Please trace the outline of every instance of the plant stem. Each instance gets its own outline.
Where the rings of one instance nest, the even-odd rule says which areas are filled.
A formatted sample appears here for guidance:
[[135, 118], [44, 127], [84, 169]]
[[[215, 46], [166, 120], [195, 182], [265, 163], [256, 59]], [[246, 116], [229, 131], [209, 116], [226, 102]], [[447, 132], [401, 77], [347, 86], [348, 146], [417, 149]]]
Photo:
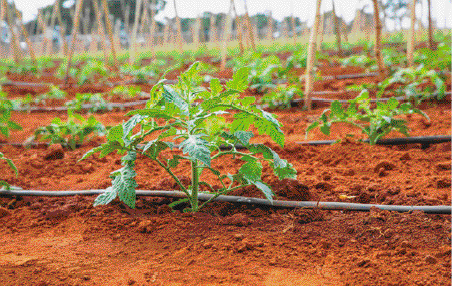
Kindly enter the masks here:
[[236, 189], [242, 188], [251, 185], [249, 184], [245, 184], [247, 185], [242, 185], [229, 189], [225, 190], [225, 191], [218, 193], [217, 193], [212, 197], [201, 205], [199, 208], [200, 209], [204, 207], [204, 205], [205, 205], [212, 201], [216, 198], [221, 195], [227, 194], [227, 193]]
[[192, 185], [191, 198], [190, 200], [192, 208], [192, 212], [197, 212], [198, 210], [198, 199], [199, 179], [199, 175], [197, 165], [198, 167], [198, 162], [196, 158], [195, 160], [191, 161], [192, 169]]

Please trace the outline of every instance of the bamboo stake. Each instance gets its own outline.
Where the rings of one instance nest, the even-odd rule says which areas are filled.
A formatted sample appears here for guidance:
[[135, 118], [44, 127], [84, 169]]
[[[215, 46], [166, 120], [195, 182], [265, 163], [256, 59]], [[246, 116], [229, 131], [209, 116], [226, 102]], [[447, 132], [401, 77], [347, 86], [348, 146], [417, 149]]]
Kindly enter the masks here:
[[31, 59], [34, 65], [36, 65], [36, 58], [33, 47], [32, 48], [32, 43], [30, 42], [28, 33], [24, 26], [20, 12], [17, 9], [16, 11], [16, 15], [20, 22], [21, 29], [22, 33], [24, 36], [25, 41], [28, 47]]
[[248, 11], [247, 3], [246, 0], [244, 0], [245, 12], [246, 17], [247, 21], [247, 25], [250, 41], [251, 39], [251, 44], [254, 51], [256, 50], [255, 43], [254, 35], [252, 30], [250, 17]]
[[[109, 12], [107, 2], [106, 0], [102, 0], [102, 5], [104, 12], [107, 29], [111, 46], [111, 51], [115, 65], [116, 68], [119, 69], [119, 64], [116, 56], [116, 52], [114, 46], [114, 42], [112, 30], [112, 26], [111, 21], [109, 17]], [[82, 1], [84, 0], [79, 0]]]
[[149, 5], [148, 0], [142, 0], [144, 1], [142, 5], [143, 9], [141, 16], [141, 26], [140, 28], [141, 34], [144, 38], [145, 28], [145, 22], [149, 27], [148, 10], [147, 12]]
[[433, 50], [434, 48], [433, 29], [431, 14], [431, 0], [427, 0], [428, 6], [428, 25], [429, 23], [428, 32], [428, 46], [430, 50]]
[[42, 46], [40, 50], [41, 50], [40, 53], [41, 55], [45, 54], [46, 49], [48, 40], [47, 37], [47, 28], [44, 20], [42, 14], [42, 10], [40, 10], [38, 11], [38, 15], [37, 17], [38, 23], [41, 27], [43, 36], [43, 40], [41, 43]]
[[138, 26], [139, 18], [139, 13], [141, 8], [142, 0], [137, 0], [135, 8], [134, 22], [133, 27], [132, 33], [131, 44], [129, 48], [129, 64], [133, 66], [135, 59], [137, 50], [136, 43], [137, 30]]
[[176, 0], [173, 0], [175, 12], [176, 19], [177, 33], [177, 43], [179, 47], [179, 50], [182, 54], [183, 50], [183, 43], [182, 30], [180, 17], [178, 15], [176, 3]]
[[11, 10], [6, 0], [1, 0], [3, 1], [3, 5], [2, 5], [6, 12], [6, 15], [7, 23], [10, 29], [11, 33], [11, 43], [13, 50], [13, 56], [15, 63], [19, 63], [21, 57], [20, 56], [21, 54], [19, 50], [18, 40], [17, 35], [15, 31], [15, 26], [13, 16], [11, 12]]
[[209, 34], [210, 32], [209, 42], [212, 43], [216, 42], [217, 38], [216, 40], [215, 18], [213, 14], [210, 14], [210, 27]]
[[320, 34], [320, 38], [318, 44], [317, 44], [319, 48], [319, 50], [322, 50], [322, 45], [324, 36], [325, 28], [324, 29], [325, 23], [325, 13], [322, 13], [320, 27], [321, 31]]
[[234, 0], [231, 0], [229, 9], [225, 22], [223, 29], [224, 33], [223, 34], [223, 44], [221, 52], [221, 62], [220, 71], [224, 71], [226, 66], [227, 48], [227, 44], [230, 33], [231, 25], [231, 16], [234, 3]]
[[155, 58], [154, 51], [154, 40], [156, 25], [154, 18], [154, 9], [151, 9], [155, 6], [152, 6], [154, 0], [151, 0], [151, 7], [150, 30], [150, 34], [148, 42], [149, 43], [148, 45], [151, 50], [152, 59], [153, 58]]
[[[238, 42], [239, 42], [240, 54], [243, 55], [244, 53], [243, 37], [242, 32], [241, 25], [242, 27], [242, 22], [239, 17], [236, 10], [235, 1], [233, 0], [231, 0], [231, 3], [235, 19], [236, 19], [236, 27]], [[223, 30], [224, 32], [226, 31], [224, 30]]]
[[381, 52], [381, 32], [382, 26], [379, 15], [379, 9], [378, 0], [373, 0], [374, 12], [375, 33], [376, 35], [375, 41], [376, 39], [375, 48], [375, 54], [379, 70], [380, 78], [382, 79], [384, 78], [386, 73], [384, 64]]
[[[102, 48], [104, 55], [106, 63], [108, 63], [108, 54], [106, 44], [107, 41], [101, 17], [102, 17], [100, 12], [97, 0], [93, 0], [94, 12], [95, 10], [97, 25], [97, 32], [100, 36], [102, 40], [101, 42]], [[96, 42], [97, 44], [97, 39]]]
[[338, 22], [338, 17], [337, 17], [335, 9], [334, 0], [332, 0], [332, 14], [334, 26], [335, 33], [336, 35], [336, 41], [338, 48], [338, 53], [340, 57], [341, 55], [342, 57], [343, 53], [341, 45], [341, 37], [340, 30]]
[[308, 50], [307, 61], [306, 75], [305, 92], [305, 106], [310, 111], [312, 107], [311, 99], [311, 95], [313, 87], [314, 79], [314, 69], [316, 50], [316, 43], [317, 39], [316, 39], [319, 27], [320, 17], [320, 12], [321, 0], [317, 0], [315, 21], [311, 30]]
[[193, 42], [196, 46], [197, 48], [199, 45], [199, 33], [201, 21], [200, 16], [198, 15], [195, 21], [193, 32]]
[[76, 3], [76, 8], [73, 20], [74, 20], [74, 24], [72, 32], [71, 40], [71, 46], [69, 50], [68, 57], [67, 70], [66, 68], [65, 84], [67, 84], [69, 76], [69, 73], [72, 62], [72, 58], [74, 51], [77, 33], [80, 20], [80, 15], [83, 2], [83, 0], [78, 0]]
[[[68, 26], [63, 23], [59, 4], [60, 0], [57, 0], [55, 1], [59, 3], [56, 5], [56, 9], [58, 21], [60, 27], [59, 31], [61, 40], [61, 42], [63, 53], [65, 56], [67, 53], [67, 47], [65, 39], [65, 36], [67, 27]], [[64, 25], [64, 29], [63, 26], [63, 24]]]
[[163, 41], [162, 39], [163, 44], [167, 44], [169, 41], [169, 35], [170, 31], [169, 31], [171, 24], [169, 19], [168, 17], [166, 22], [167, 22], [164, 27], [163, 36]]
[[296, 24], [295, 19], [292, 13], [291, 17], [292, 33], [293, 31], [292, 35], [294, 42], [294, 44], [296, 44], [297, 38]]
[[[55, 1], [52, 11], [52, 12], [50, 20], [51, 20], [50, 25], [51, 29], [53, 30], [55, 26], [56, 16], [57, 12], [56, 12], [59, 1]], [[46, 54], [51, 54], [49, 53], [53, 52], [53, 48], [52, 41], [50, 41], [50, 45], [47, 45], [46, 50]]]
[[270, 10], [269, 16], [267, 18], [267, 41], [271, 41], [273, 38], [273, 22], [272, 13]]
[[415, 1], [417, 0], [412, 0], [411, 3], [411, 11], [410, 15], [411, 17], [411, 23], [410, 32], [408, 36], [407, 51], [408, 66], [412, 67], [414, 66], [413, 55], [415, 42], [415, 38], [414, 38], [416, 18], [415, 13]]

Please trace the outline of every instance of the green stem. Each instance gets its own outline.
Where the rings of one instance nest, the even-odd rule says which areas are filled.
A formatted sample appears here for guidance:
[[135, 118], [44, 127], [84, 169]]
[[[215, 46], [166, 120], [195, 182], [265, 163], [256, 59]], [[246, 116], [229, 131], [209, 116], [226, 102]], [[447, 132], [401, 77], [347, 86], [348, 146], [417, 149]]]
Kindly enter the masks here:
[[192, 170], [192, 183], [191, 200], [190, 200], [192, 208], [192, 212], [197, 212], [199, 208], [198, 207], [198, 197], [199, 181], [198, 164], [198, 160], [196, 159], [192, 161], [191, 160]]
[[[190, 198], [189, 193], [187, 190], [180, 181], [174, 174], [170, 169], [170, 168], [164, 165], [160, 160], [156, 158], [155, 161], [171, 175], [176, 182], [181, 188], [184, 193]], [[152, 158], [148, 156], [148, 157], [152, 159]]]

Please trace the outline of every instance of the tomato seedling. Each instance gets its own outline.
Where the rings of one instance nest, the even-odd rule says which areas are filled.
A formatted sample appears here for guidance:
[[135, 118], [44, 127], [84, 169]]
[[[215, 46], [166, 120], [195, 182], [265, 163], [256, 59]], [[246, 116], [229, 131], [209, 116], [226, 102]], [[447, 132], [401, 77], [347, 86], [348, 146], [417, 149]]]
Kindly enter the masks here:
[[[113, 184], [95, 200], [94, 205], [107, 204], [117, 197], [131, 208], [135, 208], [136, 173], [134, 169], [138, 153], [157, 163], [177, 184], [187, 198], [181, 201], [189, 202], [190, 207], [187, 211], [196, 212], [217, 197], [238, 189], [253, 185], [260, 189], [268, 200], [272, 201], [273, 193], [270, 187], [261, 180], [263, 166], [261, 162], [268, 162], [275, 175], [281, 179], [288, 178], [296, 178], [296, 170], [285, 160], [280, 158], [278, 154], [270, 148], [262, 144], [251, 144], [250, 140], [254, 135], [249, 129], [251, 125], [255, 126], [259, 134], [268, 134], [280, 147], [284, 146], [284, 135], [281, 129], [281, 125], [273, 115], [256, 107], [254, 97], [239, 98], [239, 94], [249, 86], [249, 68], [240, 68], [224, 88], [218, 79], [213, 79], [208, 90], [198, 86], [200, 63], [196, 62], [179, 76], [178, 83], [174, 85], [164, 85], [165, 80], [161, 80], [152, 88], [146, 109], [131, 111], [127, 115], [132, 116], [127, 122], [113, 127], [109, 130], [106, 143], [87, 152], [81, 160], [100, 151], [100, 158], [115, 151], [121, 154], [125, 154], [122, 158], [123, 167], [111, 174]], [[244, 162], [236, 174], [221, 174], [212, 163], [218, 158], [232, 156]], [[185, 186], [173, 171], [182, 161], [189, 161], [191, 169], [191, 185]], [[201, 185], [208, 186], [214, 196], [200, 205], [198, 199]], [[216, 188], [201, 179], [204, 172], [210, 172], [216, 176], [221, 187]], [[227, 114], [231, 110], [237, 111], [230, 126], [224, 124], [223, 114]], [[180, 149], [183, 155], [175, 154], [170, 158], [165, 158], [161, 152], [167, 149]], [[234, 145], [241, 144], [247, 148], [248, 152], [238, 151]], [[221, 146], [230, 148], [222, 151]], [[163, 119], [164, 123], [156, 120]], [[148, 140], [152, 135], [154, 139]]]

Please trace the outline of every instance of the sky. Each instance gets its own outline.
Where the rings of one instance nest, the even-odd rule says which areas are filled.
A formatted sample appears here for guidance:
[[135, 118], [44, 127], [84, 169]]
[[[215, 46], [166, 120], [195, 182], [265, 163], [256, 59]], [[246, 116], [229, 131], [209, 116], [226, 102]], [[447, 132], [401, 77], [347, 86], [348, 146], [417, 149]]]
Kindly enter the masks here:
[[[281, 20], [284, 16], [288, 16], [292, 14], [299, 17], [303, 21], [308, 21], [308, 25], [312, 25], [315, 14], [315, 0], [246, 0], [250, 15], [267, 11], [272, 11], [272, 16], [276, 19]], [[209, 11], [215, 13], [228, 13], [230, 0], [176, 0], [179, 17], [195, 17], [205, 11]], [[369, 7], [366, 11], [371, 12], [373, 11], [371, 0], [335, 0], [336, 13], [348, 23], [354, 18], [355, 11], [368, 3]], [[437, 19], [438, 27], [452, 27], [452, 5], [450, 0], [432, 0], [432, 15], [433, 19]], [[52, 4], [56, 0], [14, 0], [17, 8], [23, 12], [23, 17], [25, 22], [32, 20], [37, 14], [39, 8]], [[156, 19], [161, 21], [166, 17], [171, 18], [175, 16], [173, 1], [167, 0], [167, 4], [164, 10], [157, 15]], [[423, 9], [419, 3], [416, 7], [416, 12], [418, 18], [422, 15], [422, 21], [427, 25], [427, 0], [420, 0], [424, 2]], [[332, 8], [332, 1], [328, 0], [322, 0], [321, 11], [330, 11]], [[244, 0], [235, 0], [237, 11], [240, 15], [244, 13]], [[410, 19], [406, 19], [402, 24], [405, 27], [409, 27]], [[394, 29], [394, 23], [388, 23], [388, 29]], [[7, 0], [11, 3], [13, 0]]]

